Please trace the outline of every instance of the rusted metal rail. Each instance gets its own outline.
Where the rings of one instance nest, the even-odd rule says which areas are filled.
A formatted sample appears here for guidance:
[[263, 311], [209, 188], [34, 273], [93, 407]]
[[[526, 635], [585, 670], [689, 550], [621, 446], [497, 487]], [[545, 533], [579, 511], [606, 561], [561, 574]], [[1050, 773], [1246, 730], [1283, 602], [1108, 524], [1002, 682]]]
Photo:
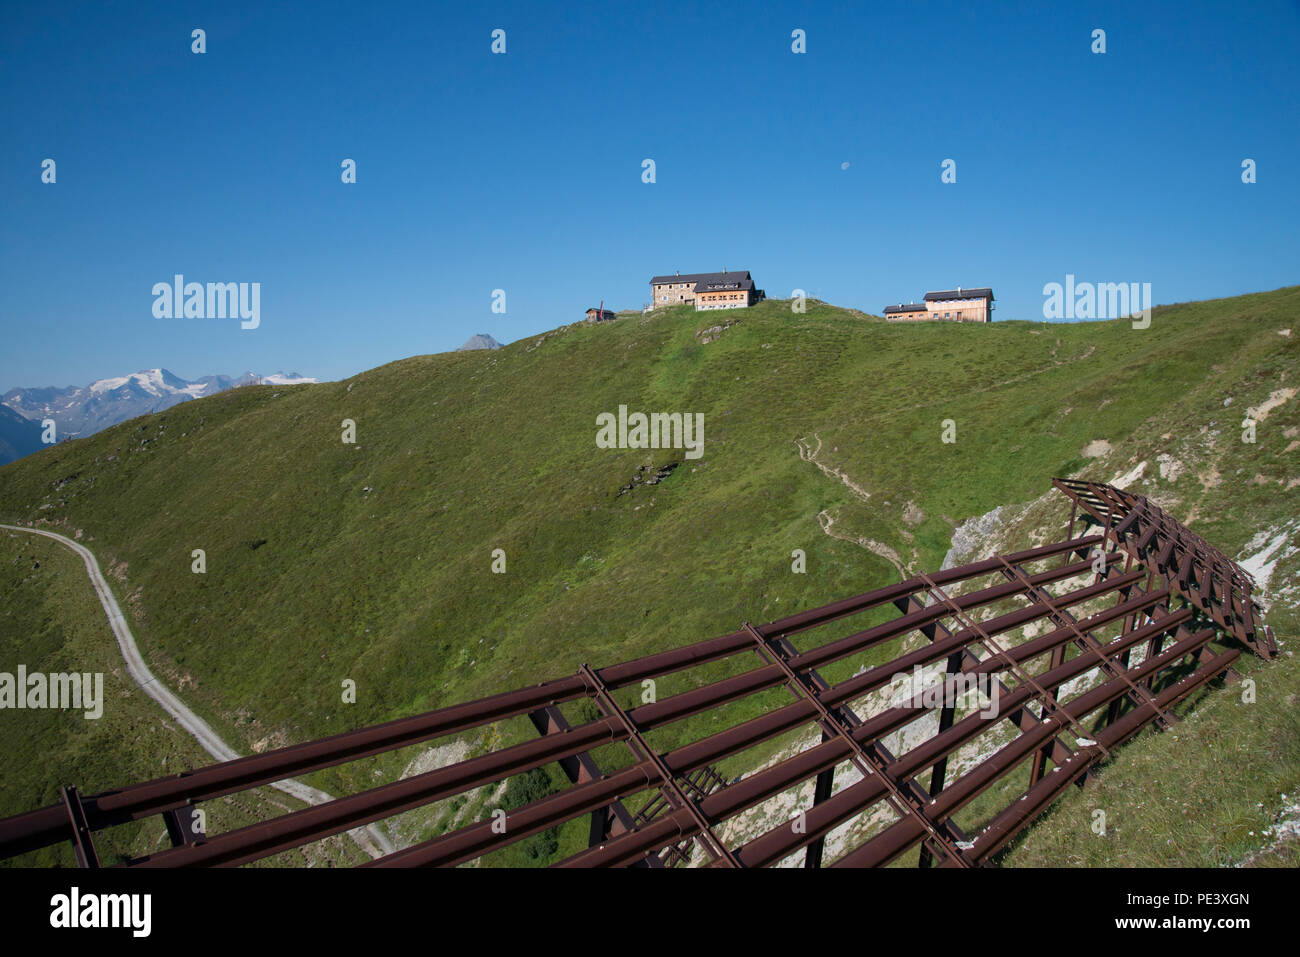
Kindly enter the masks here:
[[[92, 796], [67, 788], [59, 804], [0, 821], [0, 859], [68, 840], [82, 866], [98, 865], [94, 833], [125, 822], [163, 814], [174, 846], [121, 865], [131, 867], [231, 866], [266, 858], [384, 818], [458, 798], [479, 817], [364, 866], [451, 866], [489, 858], [538, 833], [562, 828], [567, 852], [559, 866], [652, 866], [885, 865], [912, 853], [917, 864], [966, 867], [984, 864], [1053, 800], [1145, 727], [1173, 723], [1172, 706], [1227, 672], [1244, 648], [1270, 658], [1277, 648], [1250, 593], [1253, 583], [1243, 570], [1145, 499], [1105, 485], [1057, 479], [1054, 484], [1072, 500], [1065, 540], [929, 574], [762, 625], [604, 668], [582, 667], [572, 676], [407, 718]], [[478, 739], [490, 725], [512, 722], [517, 733], [508, 744], [469, 759], [222, 833], [197, 835], [179, 825], [182, 809], [289, 777], [436, 740]], [[560, 767], [569, 785], [515, 809], [492, 806], [501, 781], [552, 764]], [[669, 696], [634, 696], [657, 682], [675, 689]], [[1073, 534], [1079, 515], [1098, 531]]]
[[1145, 497], [1100, 483], [1057, 478], [1052, 483], [1085, 512], [1092, 523], [1100, 526], [1109, 540], [1206, 613], [1215, 622], [1263, 658], [1274, 658], [1279, 652], [1271, 629], [1259, 623], [1260, 608], [1252, 596], [1255, 584], [1251, 575], [1195, 533], [1186, 528]]

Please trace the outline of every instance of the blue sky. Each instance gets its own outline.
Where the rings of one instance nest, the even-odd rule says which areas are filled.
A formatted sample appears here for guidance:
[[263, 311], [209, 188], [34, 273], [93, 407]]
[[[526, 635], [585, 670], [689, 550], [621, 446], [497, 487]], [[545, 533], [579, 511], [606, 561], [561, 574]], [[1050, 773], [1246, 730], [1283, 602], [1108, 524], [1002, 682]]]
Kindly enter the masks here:
[[[1300, 203], [1300, 6], [1296, 2], [972, 5], [968, 3], [533, 3], [463, 6], [447, 4], [6, 4], [0, 24], [0, 387], [73, 384], [159, 365], [184, 376], [284, 369], [334, 379], [409, 355], [450, 350], [478, 331], [506, 342], [576, 320], [588, 306], [640, 307], [653, 273], [747, 268], [772, 298], [795, 290], [870, 312], [942, 287], [992, 285], [1000, 319], [1041, 318], [1045, 282], [1150, 282], [1157, 304], [1230, 295], [1299, 283], [1297, 226]], [[261, 324], [153, 317], [151, 287], [178, 273], [195, 282], [261, 282]], [[357, 184], [340, 183], [343, 159], [357, 161]], [[507, 53], [490, 53], [492, 29], [506, 30]], [[1258, 183], [1241, 183], [1242, 159], [1256, 160]], [[206, 30], [207, 53], [190, 52], [193, 28]], [[57, 183], [41, 183], [43, 159], [56, 159]], [[793, 29], [806, 30], [807, 53], [791, 53]], [[1091, 53], [1093, 29], [1106, 30], [1106, 54]], [[495, 288], [506, 290], [506, 315], [490, 312]], [[642, 183], [642, 159], [655, 159], [657, 183]], [[957, 183], [941, 183], [941, 163], [956, 160]]]

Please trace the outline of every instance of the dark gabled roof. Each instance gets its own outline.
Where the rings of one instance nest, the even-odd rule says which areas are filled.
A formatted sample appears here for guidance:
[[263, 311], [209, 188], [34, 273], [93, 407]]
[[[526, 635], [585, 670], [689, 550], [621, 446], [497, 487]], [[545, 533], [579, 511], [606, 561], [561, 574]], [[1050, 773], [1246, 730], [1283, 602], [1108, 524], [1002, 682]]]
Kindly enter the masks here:
[[887, 315], [892, 314], [921, 311], [927, 311], [924, 304], [912, 303], [914, 304], [905, 304], [893, 305], [885, 307], [883, 314]]
[[655, 276], [650, 281], [651, 285], [674, 283], [697, 283], [703, 281], [715, 280], [720, 277], [728, 277], [734, 281], [742, 278], [748, 281], [751, 277], [748, 270], [730, 270], [725, 272]]
[[697, 294], [708, 292], [745, 291], [754, 289], [754, 284], [751, 278], [741, 278], [739, 273], [733, 274], [729, 273], [727, 277], [698, 281], [693, 291]]
[[986, 298], [990, 300], [994, 299], [992, 289], [987, 287], [978, 288], [962, 288], [958, 290], [935, 291], [926, 293], [924, 298], [926, 302], [950, 300]]

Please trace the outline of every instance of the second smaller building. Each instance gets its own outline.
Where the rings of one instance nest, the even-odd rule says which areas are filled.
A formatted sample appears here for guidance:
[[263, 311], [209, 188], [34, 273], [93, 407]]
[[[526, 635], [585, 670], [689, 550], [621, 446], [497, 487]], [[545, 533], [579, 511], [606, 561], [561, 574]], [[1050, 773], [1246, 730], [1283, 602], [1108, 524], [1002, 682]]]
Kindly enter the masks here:
[[923, 303], [902, 304], [886, 306], [883, 311], [884, 317], [892, 321], [911, 321], [938, 320], [976, 322], [991, 322], [994, 305], [993, 291], [989, 287], [958, 289], [952, 290], [926, 292]]

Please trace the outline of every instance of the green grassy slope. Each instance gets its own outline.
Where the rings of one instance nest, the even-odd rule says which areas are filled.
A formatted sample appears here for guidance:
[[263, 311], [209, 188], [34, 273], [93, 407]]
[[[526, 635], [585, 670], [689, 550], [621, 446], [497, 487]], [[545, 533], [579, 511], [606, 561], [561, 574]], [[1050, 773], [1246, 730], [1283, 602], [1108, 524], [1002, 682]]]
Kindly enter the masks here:
[[[1295, 828], [1300, 780], [1300, 715], [1296, 691], [1300, 684], [1300, 661], [1287, 654], [1268, 666], [1247, 660], [1238, 667], [1255, 683], [1253, 700], [1243, 701], [1245, 690], [1240, 681], [1199, 694], [1178, 711], [1183, 720], [1169, 732], [1147, 731], [1121, 751], [1085, 789], [1069, 788], [1059, 801], [1004, 854], [1004, 863], [1013, 866], [1197, 867], [1252, 866], [1300, 866], [1300, 841], [1283, 839], [1276, 827], [1289, 819]], [[1097, 810], [1105, 812], [1105, 833], [1095, 828]]]
[[[0, 669], [14, 675], [20, 662], [31, 673], [102, 673], [104, 703], [99, 718], [86, 719], [84, 710], [3, 710], [0, 719], [0, 818], [60, 801], [59, 785], [75, 785], [83, 795], [104, 791], [129, 781], [150, 779], [212, 762], [210, 757], [135, 686], [123, 666], [116, 642], [80, 558], [62, 545], [40, 537], [0, 529]], [[301, 807], [300, 803], [278, 792], [260, 789], [220, 798], [205, 804], [208, 831], [215, 833]], [[170, 846], [160, 816], [99, 831], [94, 838], [103, 865]], [[284, 858], [296, 864], [363, 860], [363, 856], [347, 838], [335, 838]], [[1, 864], [75, 866], [71, 845], [64, 843]]]
[[[178, 406], [0, 468], [0, 519], [79, 530], [115, 580], [142, 649], [158, 672], [238, 747], [257, 749], [323, 735], [568, 673], [583, 661], [603, 665], [821, 604], [898, 578], [887, 552], [911, 568], [938, 568], [957, 523], [1000, 505], [1041, 496], [1053, 475], [1079, 473], [1103, 480], [1080, 451], [1092, 440], [1147, 436], [1157, 419], [1185, 438], [1199, 433], [1210, 389], [1230, 377], [1240, 406], [1263, 400], [1296, 366], [1296, 336], [1277, 335], [1300, 315], [1300, 287], [1157, 310], [1146, 331], [1123, 322], [890, 325], [816, 302], [801, 316], [777, 300], [734, 314], [698, 314], [687, 308], [563, 328], [497, 350], [412, 357], [334, 384], [243, 389]], [[1300, 401], [1275, 408], [1254, 445], [1224, 443], [1214, 494], [1227, 504], [1201, 514], [1197, 530], [1233, 554], [1258, 530], [1296, 513], [1296, 454], [1281, 437]], [[596, 416], [622, 404], [634, 411], [703, 412], [706, 420], [704, 457], [687, 461], [679, 450], [601, 450], [595, 446]], [[662, 483], [617, 494], [645, 466], [680, 465]], [[357, 681], [357, 704], [340, 704], [340, 682]], [[342, 769], [319, 776], [323, 787], [354, 783]], [[794, 548], [807, 551], [807, 575], [790, 573]], [[507, 574], [490, 572], [494, 548], [506, 550]], [[343, 419], [356, 421], [357, 444], [340, 442]], [[195, 548], [206, 549], [207, 574], [190, 572]], [[939, 441], [946, 418], [956, 424], [956, 443]], [[701, 331], [739, 318], [709, 343]], [[1294, 613], [1282, 609], [1277, 628], [1295, 628]]]

